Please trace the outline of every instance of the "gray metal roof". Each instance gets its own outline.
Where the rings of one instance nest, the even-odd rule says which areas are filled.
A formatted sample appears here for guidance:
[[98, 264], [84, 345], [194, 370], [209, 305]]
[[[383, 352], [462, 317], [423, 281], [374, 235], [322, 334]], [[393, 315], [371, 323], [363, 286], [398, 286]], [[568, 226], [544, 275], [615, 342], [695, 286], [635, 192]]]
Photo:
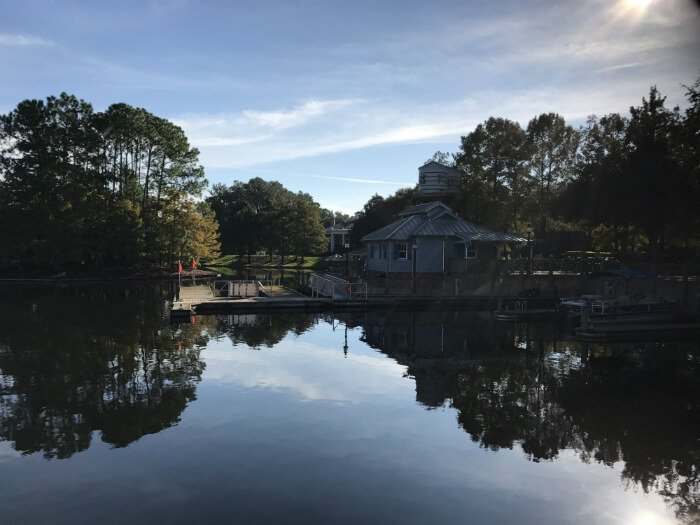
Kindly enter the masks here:
[[430, 202], [409, 207], [398, 214], [399, 217], [403, 216], [421, 214], [435, 212], [439, 211], [441, 212], [446, 211], [451, 213], [452, 211], [449, 207], [438, 201]]
[[432, 202], [426, 204], [410, 207], [399, 214], [399, 219], [379, 229], [364, 236], [361, 240], [365, 242], [395, 240], [407, 240], [419, 237], [454, 237], [471, 242], [524, 242], [528, 240], [515, 234], [495, 232], [466, 221], [458, 217], [446, 206], [438, 202]]

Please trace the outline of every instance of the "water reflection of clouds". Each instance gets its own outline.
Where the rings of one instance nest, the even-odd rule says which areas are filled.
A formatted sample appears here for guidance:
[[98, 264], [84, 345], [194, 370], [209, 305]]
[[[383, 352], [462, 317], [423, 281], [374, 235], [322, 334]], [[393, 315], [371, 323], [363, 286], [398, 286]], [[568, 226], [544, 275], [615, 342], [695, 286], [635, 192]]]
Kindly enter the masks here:
[[9, 458], [15, 458], [21, 456], [21, 452], [14, 449], [11, 442], [7, 441], [0, 441], [0, 461]]
[[[455, 407], [448, 403], [439, 411], [424, 411], [420, 404], [406, 405], [407, 396], [415, 397], [416, 382], [404, 378], [407, 368], [361, 341], [362, 330], [348, 329], [349, 355], [343, 356], [344, 328], [333, 330], [331, 325], [321, 322], [302, 334], [289, 333], [273, 348], [254, 349], [244, 344], [233, 345], [227, 338], [211, 343], [203, 355], [207, 362], [206, 380], [225, 386], [234, 385], [264, 399], [271, 393], [276, 401], [257, 401], [267, 418], [274, 417], [278, 426], [289, 432], [299, 419], [314, 423], [304, 428], [303, 435], [333, 457], [335, 448], [367, 462], [367, 468], [375, 464], [392, 465], [401, 472], [407, 469], [427, 483], [431, 490], [450, 490], [456, 487], [482, 493], [485, 500], [514, 499], [528, 508], [524, 515], [533, 516], [548, 507], [547, 515], [561, 515], [561, 523], [601, 522], [608, 523], [674, 523], [673, 512], [656, 492], [622, 490], [624, 463], [618, 462], [613, 467], [582, 461], [578, 451], [560, 448], [554, 461], [523, 461], [523, 451], [517, 440], [508, 448], [501, 447], [496, 454], [464, 438], [462, 430], [454, 426]], [[566, 350], [547, 354], [544, 360], [547, 369], [554, 375], [567, 374], [581, 366], [580, 356]], [[328, 403], [342, 406], [341, 412], [334, 412]], [[433, 441], [435, 434], [442, 436], [439, 443]], [[419, 463], [411, 458], [424, 458]]]
[[[301, 337], [295, 334], [289, 334], [273, 349], [254, 349], [244, 344], [233, 345], [228, 338], [211, 341], [203, 355], [207, 364], [204, 375], [207, 381], [235, 385], [244, 388], [260, 388], [292, 391], [305, 400], [314, 401], [319, 400], [352, 403], [379, 395], [386, 396], [394, 392], [397, 399], [405, 394], [405, 388], [409, 385], [402, 380], [406, 367], [370, 348], [358, 339], [362, 333], [357, 330], [347, 332], [352, 350], [346, 359], [342, 351], [344, 331], [332, 331], [331, 326], [324, 323], [318, 325], [313, 332], [308, 332]], [[327, 341], [334, 341], [332, 346]]]

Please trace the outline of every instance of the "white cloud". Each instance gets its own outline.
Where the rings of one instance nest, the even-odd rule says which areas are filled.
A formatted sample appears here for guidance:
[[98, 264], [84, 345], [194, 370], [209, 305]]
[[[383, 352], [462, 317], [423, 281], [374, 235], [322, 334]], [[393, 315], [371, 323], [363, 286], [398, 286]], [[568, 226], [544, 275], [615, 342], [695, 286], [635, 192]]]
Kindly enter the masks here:
[[[687, 29], [696, 13], [655, 1], [643, 16], [625, 10], [623, 1], [592, 0], [585, 2], [567, 2], [531, 12], [525, 8], [496, 17], [492, 15], [468, 17], [439, 14], [408, 31], [388, 31], [377, 38], [345, 42], [328, 51], [329, 63], [319, 59], [319, 68], [310, 75], [296, 75], [278, 79], [291, 90], [309, 93], [308, 100], [295, 106], [267, 109], [248, 107], [235, 112], [216, 114], [187, 114], [175, 119], [202, 153], [201, 159], [207, 168], [238, 168], [393, 144], [453, 142], [458, 149], [459, 137], [490, 116], [501, 116], [524, 123], [541, 112], [557, 111], [570, 120], [581, 121], [588, 115], [627, 111], [630, 105], [639, 103], [651, 84], [657, 84], [671, 105], [683, 102], [680, 82], [691, 82], [693, 73], [686, 74], [688, 57], [679, 51], [700, 42], [699, 37]], [[352, 178], [346, 182], [368, 183], [368, 179]], [[320, 92], [333, 93], [327, 99], [313, 95]]]
[[[354, 353], [347, 359], [340, 353], [340, 334], [338, 334], [338, 349], [333, 349], [325, 345], [309, 342], [307, 338], [286, 337], [272, 349], [253, 350], [243, 344], [233, 348], [227, 339], [210, 343], [204, 355], [207, 365], [205, 372], [206, 380], [224, 384], [233, 384], [246, 388], [294, 392], [299, 398], [310, 401], [320, 400], [351, 404], [360, 402], [365, 398], [386, 397], [397, 394], [397, 386], [401, 394], [400, 379], [405, 371], [405, 367], [379, 353], [366, 355]], [[357, 392], [356, 377], [363, 376], [363, 392]], [[315, 366], [330, 373], [314, 374]], [[317, 329], [326, 333], [330, 329], [326, 324]], [[314, 364], [308, 364], [311, 356]]]
[[465, 101], [440, 107], [434, 105], [419, 107], [407, 112], [400, 104], [392, 104], [379, 100], [340, 99], [323, 101], [313, 100], [293, 108], [270, 111], [244, 110], [236, 114], [212, 115], [184, 115], [172, 120], [184, 129], [190, 140], [202, 152], [201, 161], [208, 167], [246, 167], [272, 162], [339, 152], [381, 145], [424, 142], [458, 134], [474, 123], [462, 111], [471, 102]]
[[54, 45], [52, 41], [34, 35], [30, 35], [6, 33], [0, 33], [0, 46], [17, 47], [40, 46], [50, 46]]
[[243, 112], [243, 116], [245, 121], [250, 124], [271, 129], [277, 131], [301, 125], [314, 118], [330, 112], [350, 106], [359, 101], [347, 100], [332, 100], [324, 101], [313, 100], [303, 103], [302, 105], [291, 110], [267, 111], [269, 112], [248, 110]]
[[200, 148], [215, 147], [235, 147], [275, 140], [278, 134], [282, 131], [303, 126], [312, 121], [330, 113], [349, 107], [362, 101], [346, 99], [320, 101], [316, 100], [307, 101], [291, 109], [283, 109], [271, 111], [264, 111], [248, 109], [236, 114], [224, 114], [206, 115], [188, 114], [172, 119], [176, 124], [184, 128], [192, 142]]
[[[408, 109], [401, 103], [382, 100], [368, 100], [338, 103], [333, 101], [306, 103], [290, 110], [262, 111], [244, 110], [237, 114], [219, 115], [190, 115], [175, 119], [201, 153], [201, 160], [207, 168], [239, 168], [379, 146], [414, 143], [451, 142], [458, 148], [460, 137], [491, 116], [500, 116], [518, 121], [525, 126], [530, 119], [543, 112], [555, 111], [572, 121], [581, 121], [593, 113], [625, 112], [631, 103], [638, 103], [647, 92], [649, 85], [618, 81], [613, 91], [603, 82], [581, 88], [577, 86], [473, 93], [469, 98], [441, 103], [414, 104]], [[350, 177], [342, 180], [359, 183], [388, 184], [387, 180]], [[405, 185], [396, 180], [395, 185]]]
[[385, 185], [408, 186], [412, 186], [415, 182], [403, 182], [380, 180], [343, 177], [328, 176], [312, 175], [312, 177], [321, 179], [334, 180], [362, 184], [374, 184]]

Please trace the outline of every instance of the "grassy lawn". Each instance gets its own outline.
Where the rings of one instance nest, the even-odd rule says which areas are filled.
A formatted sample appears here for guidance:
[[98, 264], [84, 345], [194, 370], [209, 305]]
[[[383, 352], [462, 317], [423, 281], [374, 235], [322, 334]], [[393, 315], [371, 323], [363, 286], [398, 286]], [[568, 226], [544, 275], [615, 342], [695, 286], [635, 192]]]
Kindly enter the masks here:
[[276, 255], [270, 260], [269, 256], [265, 255], [257, 255], [251, 256], [251, 265], [244, 264], [247, 259], [245, 256], [241, 258], [237, 255], [224, 255], [206, 263], [206, 267], [231, 267], [246, 266], [268, 268], [287, 268], [291, 269], [308, 268], [313, 268], [322, 261], [326, 257], [320, 256], [306, 256], [302, 265], [300, 256], [285, 256], [283, 265], [281, 257]]

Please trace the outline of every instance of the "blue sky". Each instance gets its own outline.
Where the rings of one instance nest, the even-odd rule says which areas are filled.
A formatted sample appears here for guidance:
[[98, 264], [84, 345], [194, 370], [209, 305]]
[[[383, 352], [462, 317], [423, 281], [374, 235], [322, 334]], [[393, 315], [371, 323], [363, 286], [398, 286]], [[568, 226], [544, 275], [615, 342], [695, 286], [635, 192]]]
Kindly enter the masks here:
[[100, 111], [115, 102], [126, 102], [177, 122], [200, 151], [209, 181], [227, 183], [259, 176], [311, 194], [325, 207], [348, 212], [359, 210], [372, 194], [388, 195], [417, 181], [417, 168], [437, 150], [457, 151], [460, 137], [490, 116], [506, 117], [523, 123], [541, 112], [556, 111], [577, 126], [587, 115], [629, 110], [656, 84], [672, 105], [684, 103], [682, 84], [691, 84], [700, 74], [700, 10], [692, 0], [433, 1], [351, 1], [316, 0], [237, 2], [180, 0], [145, 0], [129, 2], [0, 0], [0, 113], [10, 112], [20, 100], [68, 92], [91, 102]]

